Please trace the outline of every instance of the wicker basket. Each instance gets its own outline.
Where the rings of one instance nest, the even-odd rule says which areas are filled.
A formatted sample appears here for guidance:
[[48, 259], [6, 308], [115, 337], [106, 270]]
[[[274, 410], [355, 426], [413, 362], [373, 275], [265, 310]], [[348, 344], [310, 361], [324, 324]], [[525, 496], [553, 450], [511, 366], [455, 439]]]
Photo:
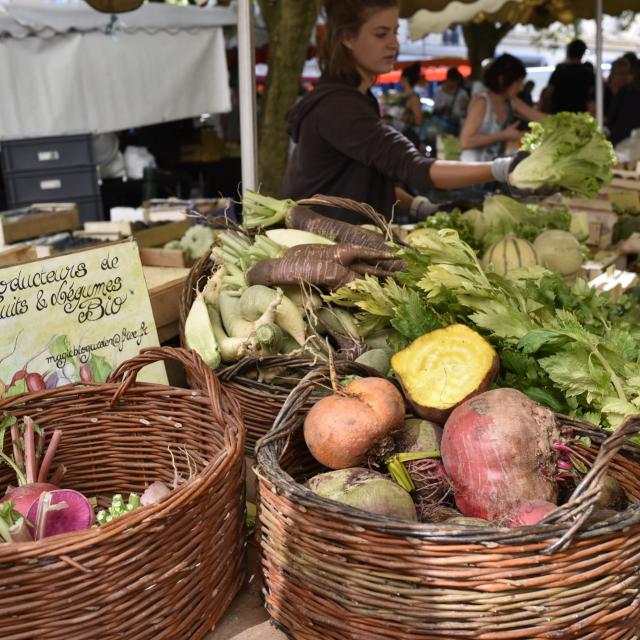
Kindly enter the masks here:
[[547, 518], [549, 523], [515, 529], [455, 529], [441, 525], [401, 522], [369, 514], [319, 497], [299, 483], [323, 470], [309, 455], [303, 440], [299, 410], [318, 382], [322, 382], [327, 370], [316, 369], [295, 389], [269, 434], [258, 443], [256, 472], [259, 480], [259, 521], [258, 530], [266, 605], [272, 617], [297, 640], [451, 640], [460, 638], [480, 640], [630, 640], [639, 638], [637, 630], [640, 613], [640, 502], [605, 523], [585, 524], [597, 495], [596, 484], [607, 471], [617, 478], [636, 501], [640, 496], [640, 449], [624, 444], [629, 436], [640, 431], [640, 418], [628, 419], [616, 435], [604, 440], [602, 433], [572, 419], [558, 416], [558, 421], [591, 438], [593, 446], [583, 451], [596, 463], [565, 506]]
[[[185, 481], [161, 503], [142, 508], [98, 528], [51, 537], [40, 541], [0, 546], [0, 636], [5, 640], [182, 640], [203, 638], [221, 617], [243, 583], [244, 573], [245, 524], [243, 434], [239, 407], [197, 355], [183, 349], [149, 349], [119, 367], [105, 384], [75, 384], [2, 400], [0, 409], [16, 416], [31, 415], [44, 430], [61, 429], [63, 433], [56, 459], [68, 468], [62, 486], [77, 489], [106, 507], [114, 493], [141, 492], [149, 482], [160, 480], [171, 486], [176, 471]], [[137, 371], [151, 362], [175, 358], [199, 384], [192, 390], [136, 382]], [[0, 467], [0, 490], [13, 479], [4, 465]]]
[[[245, 448], [247, 455], [254, 455], [255, 442], [270, 430], [279, 411], [286, 399], [302, 376], [318, 365], [314, 359], [281, 355], [261, 357], [246, 358], [235, 364], [220, 369], [216, 372], [230, 394], [234, 396], [241, 406], [246, 427]], [[195, 299], [196, 293], [203, 289], [216, 267], [209, 254], [205, 254], [192, 266], [182, 291], [179, 313], [179, 328], [181, 345], [186, 346], [184, 331], [187, 316]], [[376, 212], [368, 205], [341, 198], [322, 196], [315, 196], [299, 203], [310, 206], [337, 207], [353, 210], [366, 217], [390, 238], [392, 234], [389, 226], [381, 215]], [[300, 375], [289, 383], [267, 384], [254, 380], [249, 376], [259, 373], [268, 377], [270, 372], [282, 369], [297, 370]]]

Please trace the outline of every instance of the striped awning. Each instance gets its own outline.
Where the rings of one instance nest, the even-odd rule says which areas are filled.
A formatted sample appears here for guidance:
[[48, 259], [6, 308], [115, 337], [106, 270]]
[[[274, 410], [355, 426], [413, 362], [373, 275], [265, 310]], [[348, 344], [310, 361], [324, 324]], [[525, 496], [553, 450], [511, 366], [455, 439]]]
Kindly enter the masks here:
[[[497, 23], [532, 24], [538, 27], [545, 27], [555, 22], [571, 23], [578, 19], [590, 19], [595, 17], [596, 9], [595, 0], [451, 0], [404, 0], [401, 6], [402, 16], [411, 18], [411, 37], [417, 40], [431, 33], [441, 32], [452, 25], [484, 20]], [[605, 0], [604, 7], [605, 14], [615, 16], [627, 11], [640, 11], [640, 0]]]

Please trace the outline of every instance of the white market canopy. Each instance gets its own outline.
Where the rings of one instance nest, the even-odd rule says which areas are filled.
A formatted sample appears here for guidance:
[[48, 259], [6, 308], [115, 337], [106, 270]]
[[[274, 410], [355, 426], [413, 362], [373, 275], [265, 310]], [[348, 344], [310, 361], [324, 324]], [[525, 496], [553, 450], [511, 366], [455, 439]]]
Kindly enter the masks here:
[[132, 12], [111, 16], [97, 12], [84, 3], [59, 4], [42, 0], [0, 0], [0, 85], [2, 92], [0, 103], [0, 140], [82, 133], [101, 133], [211, 113], [228, 112], [231, 106], [223, 26], [237, 23], [235, 12], [225, 8], [178, 7], [150, 2]]

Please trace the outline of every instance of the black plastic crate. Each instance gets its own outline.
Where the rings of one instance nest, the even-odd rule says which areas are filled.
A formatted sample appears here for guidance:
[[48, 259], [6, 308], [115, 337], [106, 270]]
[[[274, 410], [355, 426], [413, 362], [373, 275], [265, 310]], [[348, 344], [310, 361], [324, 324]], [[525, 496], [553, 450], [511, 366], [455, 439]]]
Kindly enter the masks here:
[[93, 165], [75, 168], [54, 170], [45, 172], [22, 172], [14, 174], [5, 174], [5, 178], [10, 206], [26, 202], [30, 204], [38, 202], [65, 201], [73, 201], [77, 198], [94, 197], [99, 195], [99, 188], [97, 170]]
[[48, 171], [56, 169], [95, 164], [93, 154], [92, 139], [90, 135], [79, 135], [2, 141], [2, 165], [4, 174], [25, 171]]

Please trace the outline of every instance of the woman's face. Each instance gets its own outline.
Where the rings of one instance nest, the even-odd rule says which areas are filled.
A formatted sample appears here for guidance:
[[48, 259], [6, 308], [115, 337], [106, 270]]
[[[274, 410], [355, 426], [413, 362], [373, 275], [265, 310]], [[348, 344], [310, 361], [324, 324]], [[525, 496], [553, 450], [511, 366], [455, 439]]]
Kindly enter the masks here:
[[399, 24], [399, 11], [396, 7], [375, 12], [368, 18], [356, 35], [347, 35], [342, 43], [351, 51], [357, 67], [364, 78], [369, 78], [392, 70], [399, 51], [399, 43], [397, 37], [397, 32]]

